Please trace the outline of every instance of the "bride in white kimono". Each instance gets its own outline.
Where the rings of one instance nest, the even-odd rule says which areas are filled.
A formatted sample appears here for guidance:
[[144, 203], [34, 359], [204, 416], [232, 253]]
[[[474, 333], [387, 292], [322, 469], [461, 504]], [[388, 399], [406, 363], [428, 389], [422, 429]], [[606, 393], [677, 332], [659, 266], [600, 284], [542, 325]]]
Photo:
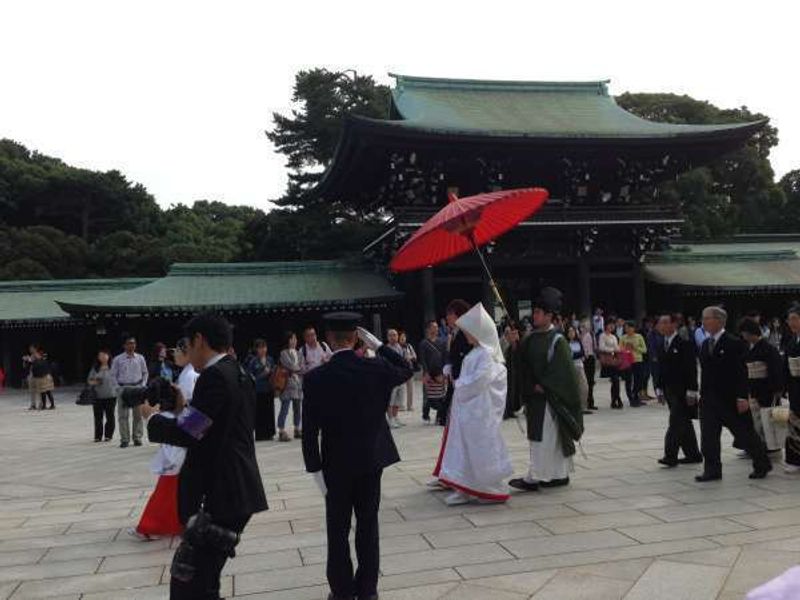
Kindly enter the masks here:
[[455, 491], [444, 500], [449, 506], [463, 504], [475, 499], [482, 502], [504, 502], [509, 498], [508, 489], [502, 480], [513, 473], [509, 454], [501, 433], [501, 426], [506, 403], [507, 379], [503, 356], [495, 324], [480, 302], [458, 319], [457, 325], [473, 347], [464, 360], [460, 376], [456, 382], [443, 451], [435, 474], [441, 483]]

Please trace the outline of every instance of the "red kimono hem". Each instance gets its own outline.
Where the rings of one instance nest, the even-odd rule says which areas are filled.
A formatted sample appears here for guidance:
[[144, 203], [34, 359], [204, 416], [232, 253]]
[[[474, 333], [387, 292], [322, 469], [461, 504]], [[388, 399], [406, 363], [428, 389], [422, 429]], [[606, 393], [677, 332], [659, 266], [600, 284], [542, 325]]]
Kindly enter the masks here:
[[465, 494], [484, 500], [504, 502], [510, 499], [510, 494], [493, 494], [474, 490], [440, 477], [440, 482], [448, 486]]

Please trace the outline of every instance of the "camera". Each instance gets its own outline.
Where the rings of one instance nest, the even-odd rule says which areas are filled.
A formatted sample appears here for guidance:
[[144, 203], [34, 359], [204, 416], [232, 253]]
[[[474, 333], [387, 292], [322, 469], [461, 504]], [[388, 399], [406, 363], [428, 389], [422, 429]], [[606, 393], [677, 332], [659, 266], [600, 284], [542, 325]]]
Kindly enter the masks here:
[[161, 377], [155, 377], [149, 381], [144, 391], [144, 400], [152, 406], [159, 405], [162, 411], [173, 411], [177, 403], [177, 391], [173, 386], [171, 382]]
[[201, 510], [189, 519], [180, 544], [174, 556], [170, 571], [172, 576], [176, 579], [185, 582], [192, 581], [196, 572], [196, 549], [205, 547], [212, 548], [228, 557], [235, 557], [235, 548], [240, 540], [240, 534], [236, 532], [212, 523], [208, 514]]

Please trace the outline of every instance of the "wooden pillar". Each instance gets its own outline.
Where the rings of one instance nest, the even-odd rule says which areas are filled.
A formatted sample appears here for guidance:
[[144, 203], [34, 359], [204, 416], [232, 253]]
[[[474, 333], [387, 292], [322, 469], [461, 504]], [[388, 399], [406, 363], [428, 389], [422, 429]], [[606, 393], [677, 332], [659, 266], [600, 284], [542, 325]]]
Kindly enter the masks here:
[[378, 312], [372, 314], [372, 333], [380, 339], [384, 339], [382, 327], [382, 318], [380, 313]]
[[644, 278], [644, 269], [642, 264], [636, 261], [633, 266], [632, 276], [633, 280], [634, 306], [634, 317], [637, 321], [641, 321], [646, 315], [645, 281]]
[[592, 314], [590, 276], [590, 267], [587, 257], [583, 256], [579, 258], [578, 267], [578, 284], [579, 306], [579, 317], [584, 316], [591, 318]]
[[422, 285], [423, 311], [423, 319], [425, 323], [436, 319], [435, 296], [435, 289], [433, 277], [433, 268], [428, 268], [421, 271]]

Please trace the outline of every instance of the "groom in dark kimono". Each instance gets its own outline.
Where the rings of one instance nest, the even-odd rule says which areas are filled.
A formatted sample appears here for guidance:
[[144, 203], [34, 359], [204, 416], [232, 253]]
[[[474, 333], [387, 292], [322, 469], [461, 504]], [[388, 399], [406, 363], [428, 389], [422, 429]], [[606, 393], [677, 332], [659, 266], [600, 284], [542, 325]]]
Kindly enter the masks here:
[[583, 421], [576, 369], [569, 346], [564, 336], [554, 328], [553, 319], [561, 309], [561, 292], [549, 286], [543, 289], [534, 303], [533, 319], [534, 331], [520, 342], [514, 357], [518, 376], [517, 380], [527, 420], [527, 432], [531, 450], [531, 463], [527, 476], [510, 480], [509, 486], [522, 491], [535, 491], [542, 487], [554, 487], [569, 484], [569, 473], [572, 469], [572, 457], [576, 451], [575, 443], [581, 438], [583, 431]]

